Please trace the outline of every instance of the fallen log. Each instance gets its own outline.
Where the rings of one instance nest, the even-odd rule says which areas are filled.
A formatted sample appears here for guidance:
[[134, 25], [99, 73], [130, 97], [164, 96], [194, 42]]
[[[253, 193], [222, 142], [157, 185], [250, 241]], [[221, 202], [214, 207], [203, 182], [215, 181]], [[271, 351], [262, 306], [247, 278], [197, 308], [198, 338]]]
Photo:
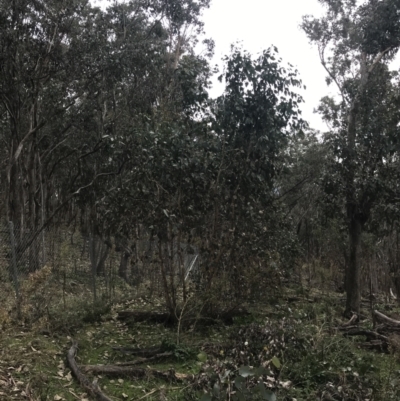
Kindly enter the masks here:
[[383, 335], [394, 334], [399, 334], [400, 332], [400, 325], [399, 327], [391, 325], [383, 324], [381, 324], [377, 326], [376, 331], [377, 332]]
[[353, 314], [351, 318], [350, 318], [348, 322], [344, 323], [339, 329], [345, 328], [350, 326], [354, 326], [357, 321], [358, 323], [359, 318], [357, 314]]
[[118, 376], [124, 376], [136, 378], [143, 378], [154, 377], [162, 379], [171, 382], [180, 382], [194, 377], [191, 375], [177, 373], [172, 369], [168, 371], [160, 371], [155, 369], [147, 368], [141, 368], [128, 366], [114, 365], [85, 365], [81, 367], [86, 373], [91, 372], [89, 373], [102, 374], [113, 377]]
[[102, 392], [100, 388], [96, 382], [91, 382], [80, 370], [75, 360], [75, 356], [77, 351], [78, 345], [75, 341], [73, 343], [67, 354], [67, 359], [72, 372], [86, 392], [94, 397], [99, 401], [113, 401], [107, 396]]
[[148, 363], [148, 362], [164, 358], [167, 358], [173, 356], [173, 352], [164, 352], [166, 353], [157, 354], [151, 357], [145, 358], [139, 358], [135, 360], [132, 361], [122, 362], [117, 363], [116, 365], [121, 366], [130, 366]]
[[121, 347], [115, 346], [111, 348], [115, 351], [118, 351], [124, 354], [128, 354], [145, 358], [154, 356], [162, 353], [160, 346], [148, 348], [126, 347]]
[[363, 336], [367, 337], [367, 339], [371, 341], [374, 340], [379, 340], [388, 343], [389, 339], [388, 337], [373, 331], [368, 330], [364, 330], [352, 327], [352, 328], [346, 331], [343, 335], [346, 336]]
[[400, 327], [400, 321], [398, 320], [393, 319], [376, 310], [374, 310], [373, 313], [374, 315], [377, 319], [378, 320], [384, 323], [389, 325], [394, 326]]
[[139, 311], [119, 311], [118, 314], [118, 319], [123, 321], [130, 320], [137, 322], [148, 322], [164, 324], [173, 324], [177, 319], [169, 313], [147, 312]]
[[380, 351], [387, 351], [388, 347], [388, 343], [385, 342], [378, 339], [377, 340], [373, 340], [361, 344], [362, 347], [368, 349], [374, 349]]
[[[178, 316], [182, 316], [179, 310], [175, 314], [154, 312], [150, 311], [145, 312], [141, 311], [122, 311], [118, 312], [118, 319], [123, 321], [144, 322], [149, 322], [167, 325], [172, 325], [178, 323]], [[234, 318], [248, 316], [249, 312], [247, 310], [233, 309], [232, 310], [224, 311], [203, 316], [184, 315], [182, 320], [186, 324], [190, 324], [198, 321], [207, 324], [214, 324], [222, 321], [223, 323], [228, 325], [233, 324]]]

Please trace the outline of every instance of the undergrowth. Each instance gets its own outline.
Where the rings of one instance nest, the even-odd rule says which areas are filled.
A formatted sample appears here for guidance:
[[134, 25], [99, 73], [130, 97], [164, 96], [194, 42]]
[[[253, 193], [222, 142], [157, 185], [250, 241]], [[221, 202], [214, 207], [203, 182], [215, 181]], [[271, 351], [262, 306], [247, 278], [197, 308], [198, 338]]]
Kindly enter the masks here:
[[[158, 346], [168, 357], [143, 364], [159, 371], [174, 371], [186, 378], [181, 382], [168, 382], [151, 376], [140, 379], [125, 377], [112, 378], [102, 374], [90, 375], [90, 380], [96, 379], [104, 392], [113, 399], [126, 400], [228, 400], [262, 400], [303, 401], [326, 400], [383, 401], [400, 399], [400, 374], [399, 349], [394, 345], [385, 353], [364, 349], [362, 337], [346, 338], [336, 329], [341, 322], [341, 299], [335, 295], [307, 294], [293, 297], [290, 303], [287, 297], [270, 302], [249, 307], [250, 315], [234, 319], [234, 325], [203, 326], [199, 325], [188, 327], [180, 333], [178, 345], [176, 327], [165, 327], [161, 324], [138, 323], [127, 325], [117, 319], [118, 310], [152, 308], [143, 298], [132, 299], [111, 306], [106, 302], [90, 303], [77, 300], [75, 311], [66, 311], [51, 309], [33, 322], [16, 323], [4, 318], [0, 339], [0, 398], [5, 401], [27, 399], [31, 401], [64, 400], [88, 400], [89, 396], [80, 387], [67, 366], [66, 355], [73, 339], [79, 343], [77, 359], [78, 365], [89, 365], [126, 363], [135, 358], [118, 350], [122, 347], [141, 349]], [[372, 323], [367, 319], [362, 325], [369, 327]]]

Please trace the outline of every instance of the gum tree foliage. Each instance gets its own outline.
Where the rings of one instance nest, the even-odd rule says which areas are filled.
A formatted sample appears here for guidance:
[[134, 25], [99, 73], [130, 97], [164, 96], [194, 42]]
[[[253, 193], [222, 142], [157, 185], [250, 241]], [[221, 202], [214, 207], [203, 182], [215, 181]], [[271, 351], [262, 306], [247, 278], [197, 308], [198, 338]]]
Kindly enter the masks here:
[[336, 85], [340, 94], [340, 101], [327, 97], [322, 99], [319, 109], [325, 120], [329, 122], [331, 129], [325, 136], [325, 140], [331, 147], [333, 154], [328, 168], [329, 172], [325, 177], [324, 186], [330, 202], [346, 220], [349, 246], [345, 285], [347, 296], [345, 312], [348, 316], [352, 312], [360, 313], [360, 254], [362, 233], [367, 227], [376, 206], [383, 203], [395, 202], [397, 193], [398, 129], [399, 116], [398, 112], [399, 90], [397, 74], [389, 71], [388, 65], [397, 53], [400, 43], [400, 2], [392, 0], [371, 0], [361, 3], [354, 0], [320, 0], [325, 7], [325, 15], [319, 19], [309, 16], [304, 17], [302, 27], [311, 42], [317, 46], [321, 61], [327, 73], [327, 83]]
[[[0, 22], [3, 30], [0, 39], [0, 112], [2, 116], [2, 130], [3, 156], [4, 202], [7, 218], [20, 228], [19, 237], [23, 237], [25, 232], [33, 233], [44, 220], [44, 210], [49, 203], [49, 194], [57, 190], [50, 178], [53, 173], [55, 150], [71, 135], [72, 123], [69, 119], [63, 119], [72, 105], [78, 91], [72, 78], [76, 76], [77, 70], [76, 59], [71, 57], [69, 47], [71, 39], [79, 33], [79, 25], [74, 15], [87, 12], [85, 2], [67, 1], [63, 2], [49, 1], [48, 2], [17, 0], [10, 2], [2, 2], [0, 9]], [[31, 271], [37, 268], [37, 246], [31, 246]]]
[[[250, 290], [248, 278], [253, 276], [253, 285], [260, 291], [273, 281], [271, 276], [272, 262], [292, 258], [294, 250], [294, 239], [290, 235], [280, 204], [274, 202], [276, 177], [280, 174], [285, 156], [284, 152], [291, 137], [303, 127], [298, 106], [302, 99], [293, 90], [301, 84], [294, 70], [283, 67], [275, 51], [270, 48], [254, 60], [244, 51], [235, 47], [225, 61], [224, 79], [226, 86], [224, 94], [216, 100], [207, 100], [206, 83], [209, 72], [202, 60], [195, 60], [192, 56], [182, 57], [176, 72], [176, 88], [181, 87], [180, 113], [174, 108], [173, 120], [167, 112], [162, 119], [153, 119], [137, 132], [133, 131], [127, 146], [130, 150], [124, 173], [118, 176], [114, 188], [103, 201], [104, 210], [110, 211], [110, 222], [116, 221], [113, 216], [124, 216], [122, 231], [147, 238], [157, 244], [156, 259], [162, 274], [167, 306], [172, 313], [177, 307], [176, 288], [183, 288], [184, 300], [186, 296], [185, 272], [179, 248], [180, 243], [191, 244], [199, 249], [201, 256], [201, 268], [198, 274], [198, 287], [204, 295], [208, 308], [223, 301], [236, 302]], [[178, 262], [173, 264], [171, 254], [176, 254]]]
[[22, 227], [30, 245], [34, 244], [40, 230], [57, 217], [59, 224], [73, 224], [90, 236], [93, 273], [100, 273], [112, 239], [121, 251], [120, 275], [127, 279], [127, 262], [139, 240], [151, 241], [157, 245], [152, 256], [161, 273], [167, 307], [174, 314], [178, 306], [177, 287], [181, 287], [186, 298], [185, 275], [181, 242], [199, 248], [202, 260], [199, 275], [199, 288], [208, 298], [206, 309], [210, 310], [213, 303], [246, 295], [252, 289], [263, 290], [263, 284], [273, 282], [270, 272], [279, 273], [273, 266], [293, 257], [293, 244], [277, 194], [276, 181], [284, 166], [286, 148], [290, 140], [303, 126], [298, 107], [301, 99], [295, 91], [301, 84], [294, 70], [283, 66], [274, 49], [266, 50], [255, 59], [237, 47], [225, 60], [225, 69], [221, 77], [227, 85], [224, 94], [216, 100], [209, 100], [207, 92], [212, 71], [208, 58], [214, 49], [212, 40], [205, 40], [206, 55], [199, 55], [194, 50], [202, 30], [201, 13], [210, 1], [175, 0], [115, 2], [105, 11], [92, 7], [86, 0], [44, 1], [16, 0], [0, 6], [0, 19], [3, 29], [0, 41], [0, 136], [7, 149], [1, 161], [5, 169], [1, 174], [7, 185], [2, 195], [8, 218]]
[[105, 11], [91, 7], [88, 1], [35, 1], [18, 0], [0, 4], [2, 32], [0, 40], [0, 91], [1, 139], [6, 151], [2, 161], [2, 181], [7, 183], [3, 188], [4, 217], [21, 227], [21, 236], [29, 234], [26, 244], [32, 245], [41, 229], [57, 215], [62, 220], [73, 220], [80, 216], [82, 229], [100, 234], [101, 228], [97, 220], [96, 206], [102, 190], [115, 174], [121, 172], [124, 161], [126, 135], [130, 135], [131, 127], [137, 125], [173, 104], [170, 100], [177, 61], [185, 51], [191, 54], [192, 64], [201, 63], [190, 50], [202, 25], [200, 18], [201, 10], [208, 5], [208, 1], [134, 1], [121, 4], [115, 3]]

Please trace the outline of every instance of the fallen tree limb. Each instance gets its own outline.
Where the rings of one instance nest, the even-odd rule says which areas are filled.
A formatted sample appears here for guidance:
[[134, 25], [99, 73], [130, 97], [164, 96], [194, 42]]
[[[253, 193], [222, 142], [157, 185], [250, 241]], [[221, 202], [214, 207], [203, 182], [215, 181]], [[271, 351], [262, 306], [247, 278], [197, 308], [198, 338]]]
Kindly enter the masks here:
[[355, 324], [359, 319], [357, 314], [353, 314], [349, 321], [343, 324], [339, 329], [342, 329], [350, 326], [354, 326]]
[[368, 340], [379, 340], [388, 343], [389, 339], [388, 337], [373, 331], [352, 328], [348, 330], [342, 335], [347, 336], [356, 336], [361, 335], [367, 337]]
[[176, 318], [168, 313], [149, 312], [137, 311], [118, 311], [118, 319], [123, 321], [128, 320], [132, 320], [136, 322], [142, 322], [146, 321], [156, 323], [167, 324], [171, 324], [175, 322]]
[[114, 365], [86, 365], [81, 367], [85, 372], [89, 372], [99, 374], [103, 374], [109, 376], [125, 376], [137, 378], [141, 378], [154, 377], [162, 379], [171, 382], [181, 382], [188, 379], [192, 378], [194, 376], [185, 374], [177, 373], [172, 369], [168, 371], [160, 371], [155, 369], [147, 368], [141, 368], [128, 366]]
[[363, 343], [360, 345], [364, 348], [371, 349], [375, 349], [381, 351], [387, 351], [388, 347], [388, 343], [385, 342], [378, 339], [374, 340], [372, 340], [368, 342]]
[[392, 318], [374, 309], [372, 313], [375, 321], [379, 322], [374, 331], [363, 329], [356, 325], [354, 325], [354, 316], [346, 323], [337, 328], [342, 332], [344, 336], [365, 336], [368, 341], [360, 344], [363, 348], [374, 349], [387, 352], [396, 340], [395, 339], [400, 336], [400, 321]]
[[121, 347], [115, 346], [111, 348], [115, 351], [118, 351], [124, 354], [128, 354], [142, 357], [146, 358], [148, 357], [152, 357], [158, 354], [161, 354], [162, 352], [161, 348], [159, 346], [155, 347], [147, 348], [127, 347]]
[[[181, 313], [181, 311], [177, 310], [175, 315], [167, 313], [135, 311], [122, 311], [118, 312], [118, 319], [124, 321], [128, 321], [141, 322], [145, 321], [164, 324], [165, 325], [172, 325], [178, 322], [178, 317]], [[188, 324], [198, 321], [202, 322], [205, 324], [215, 324], [221, 321], [226, 324], [233, 324], [234, 317], [242, 317], [250, 315], [248, 311], [239, 309], [234, 309], [227, 311], [223, 311], [214, 314], [202, 316], [184, 315], [182, 321]]]
[[109, 397], [104, 394], [96, 383], [91, 383], [89, 379], [81, 372], [75, 360], [75, 357], [78, 346], [76, 342], [73, 343], [67, 354], [67, 359], [72, 372], [79, 382], [82, 387], [84, 388], [87, 393], [93, 396], [99, 401], [113, 401]]
[[124, 362], [120, 362], [115, 365], [119, 366], [131, 366], [135, 365], [144, 364], [148, 362], [168, 357], [173, 356], [173, 353], [171, 352], [164, 352], [166, 353], [157, 354], [152, 357], [144, 358], [138, 358], [137, 360]]
[[376, 318], [380, 321], [384, 323], [389, 325], [394, 326], [400, 327], [400, 321], [398, 320], [393, 319], [376, 310], [374, 310], [373, 313]]
[[400, 332], [400, 325], [399, 327], [391, 325], [383, 324], [381, 324], [377, 326], [376, 331], [381, 334], [383, 335], [394, 334], [399, 334]]

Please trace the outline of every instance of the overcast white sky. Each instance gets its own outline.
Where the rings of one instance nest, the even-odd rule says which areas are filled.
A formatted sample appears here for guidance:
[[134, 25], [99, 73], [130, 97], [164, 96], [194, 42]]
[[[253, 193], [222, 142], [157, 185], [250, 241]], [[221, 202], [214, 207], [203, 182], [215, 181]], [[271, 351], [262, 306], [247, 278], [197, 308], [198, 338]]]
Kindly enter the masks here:
[[[313, 112], [321, 97], [333, 92], [334, 88], [327, 87], [325, 83], [325, 72], [319, 61], [317, 49], [310, 46], [305, 35], [299, 28], [303, 14], [311, 14], [317, 16], [321, 14], [322, 9], [317, 0], [212, 0], [210, 8], [204, 12], [204, 17], [206, 36], [214, 39], [216, 46], [213, 64], [220, 63], [221, 57], [229, 53], [231, 44], [237, 41], [242, 41], [244, 49], [255, 55], [261, 51], [273, 45], [277, 47], [283, 62], [292, 64], [298, 69], [300, 77], [307, 88], [302, 94], [305, 101], [302, 107], [303, 117], [310, 123], [311, 127], [323, 131], [327, 128], [318, 115]], [[216, 96], [220, 94], [223, 88], [215, 82], [211, 95]], [[92, 0], [94, 4], [104, 6], [109, 2], [106, 0]]]
[[[318, 104], [320, 98], [331, 92], [335, 88], [327, 88], [325, 81], [325, 72], [319, 61], [317, 49], [311, 47], [306, 36], [299, 28], [303, 15], [308, 14], [319, 16], [322, 12], [322, 8], [317, 0], [212, 0], [211, 6], [204, 14], [205, 30], [207, 35], [214, 39], [216, 44], [215, 63], [229, 52], [231, 43], [239, 40], [243, 43], [243, 47], [252, 53], [256, 54], [272, 45], [277, 47], [283, 62], [292, 64], [298, 69], [300, 77], [307, 89], [301, 93], [305, 101], [302, 107], [303, 117], [310, 122], [311, 127], [322, 131], [326, 130], [326, 126], [318, 115], [312, 112]], [[222, 88], [216, 83], [212, 94], [221, 94]]]

